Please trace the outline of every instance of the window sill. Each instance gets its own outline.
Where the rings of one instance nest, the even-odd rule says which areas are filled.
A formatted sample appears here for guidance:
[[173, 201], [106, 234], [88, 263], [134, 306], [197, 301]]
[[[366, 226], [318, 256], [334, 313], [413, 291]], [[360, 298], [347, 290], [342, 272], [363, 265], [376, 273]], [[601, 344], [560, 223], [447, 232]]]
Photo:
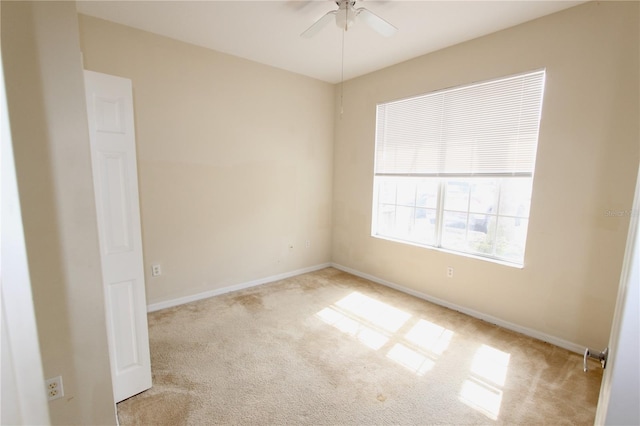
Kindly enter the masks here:
[[376, 235], [371, 235], [371, 237], [392, 242], [416, 247], [425, 249], [432, 250], [454, 255], [465, 257], [488, 262], [517, 269], [524, 269], [524, 264], [521, 264], [493, 258], [452, 250], [444, 248], [431, 246], [397, 239], [391, 237]]

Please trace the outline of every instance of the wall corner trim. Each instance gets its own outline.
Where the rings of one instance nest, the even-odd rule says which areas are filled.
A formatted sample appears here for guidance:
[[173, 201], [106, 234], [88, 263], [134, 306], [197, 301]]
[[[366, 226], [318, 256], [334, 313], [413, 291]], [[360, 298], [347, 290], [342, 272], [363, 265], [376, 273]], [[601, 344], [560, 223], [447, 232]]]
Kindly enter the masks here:
[[359, 271], [336, 263], [331, 263], [332, 267], [351, 274], [388, 287], [427, 301], [462, 313], [501, 327], [554, 345], [578, 354], [583, 355], [585, 347], [572, 342], [513, 323], [461, 306], [455, 304], [403, 286]]
[[177, 298], [148, 304], [147, 308], [147, 312], [152, 312], [204, 299], [261, 285], [307, 273], [323, 269], [332, 266], [329, 262], [309, 267], [283, 273], [229, 286], [199, 293], [192, 295]]

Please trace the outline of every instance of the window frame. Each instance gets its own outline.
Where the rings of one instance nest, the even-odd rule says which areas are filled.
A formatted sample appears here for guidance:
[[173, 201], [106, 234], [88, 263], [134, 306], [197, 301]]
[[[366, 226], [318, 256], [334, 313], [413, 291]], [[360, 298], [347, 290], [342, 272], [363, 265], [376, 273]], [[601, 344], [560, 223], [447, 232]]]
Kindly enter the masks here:
[[[374, 165], [371, 233], [372, 237], [484, 260], [519, 268], [524, 268], [529, 227], [534, 178], [534, 172], [542, 115], [546, 74], [545, 68], [480, 82], [434, 91], [429, 93], [381, 103], [376, 106], [376, 138], [374, 148]], [[537, 100], [539, 102], [534, 147], [531, 159], [532, 165], [530, 170], [490, 173], [474, 173], [437, 171], [433, 173], [408, 172], [402, 173], [391, 173], [379, 172], [378, 156], [387, 143], [386, 139], [380, 142], [379, 133], [381, 128], [385, 133], [388, 122], [381, 123], [379, 108], [396, 103], [420, 99], [432, 95], [440, 95], [447, 92], [455, 92], [462, 89], [520, 78], [525, 78], [535, 75], [541, 75], [540, 91]], [[406, 240], [399, 232], [386, 229], [381, 233], [381, 207], [388, 205], [394, 207], [394, 218], [393, 227], [397, 226], [396, 219], [399, 205], [397, 184], [394, 204], [382, 203], [380, 199], [380, 182], [390, 179], [408, 179], [435, 181], [437, 188], [436, 207], [418, 206], [417, 195], [414, 197], [413, 206], [404, 206], [412, 209], [411, 228], [415, 227], [417, 209], [435, 210], [434, 235], [427, 238], [422, 242], [409, 232]], [[459, 211], [445, 208], [448, 181], [459, 179], [471, 186], [475, 179], [493, 179], [496, 183], [495, 212], [478, 213], [471, 210], [471, 193], [467, 192], [467, 211]], [[498, 227], [501, 220], [527, 221], [521, 248], [523, 257], [517, 259], [497, 254], [499, 239]], [[501, 214], [501, 203], [505, 190], [505, 184], [511, 178], [527, 178], [529, 188], [526, 212], [522, 215]], [[485, 215], [494, 226], [491, 237], [491, 252], [486, 254], [468, 247], [471, 219], [475, 215]], [[445, 212], [464, 214], [466, 218], [463, 240], [467, 246], [465, 250], [443, 245], [443, 238], [447, 231], [445, 221]], [[385, 121], [387, 112], [383, 112]]]

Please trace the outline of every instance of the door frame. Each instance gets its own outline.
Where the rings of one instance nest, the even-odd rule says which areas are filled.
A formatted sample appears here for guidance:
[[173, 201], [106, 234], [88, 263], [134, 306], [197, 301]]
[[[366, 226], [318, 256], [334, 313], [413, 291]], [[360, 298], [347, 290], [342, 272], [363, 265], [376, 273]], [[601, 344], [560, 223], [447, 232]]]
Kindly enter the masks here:
[[628, 212], [630, 219], [625, 255], [622, 268], [615, 311], [610, 336], [609, 345], [610, 351], [603, 377], [595, 420], [595, 425], [608, 424], [638, 424], [640, 420], [640, 410], [637, 405], [640, 398], [640, 371], [638, 361], [640, 355], [638, 346], [640, 298], [639, 290], [640, 282], [640, 232], [639, 228], [640, 202], [640, 166], [638, 171], [634, 201], [632, 209]]

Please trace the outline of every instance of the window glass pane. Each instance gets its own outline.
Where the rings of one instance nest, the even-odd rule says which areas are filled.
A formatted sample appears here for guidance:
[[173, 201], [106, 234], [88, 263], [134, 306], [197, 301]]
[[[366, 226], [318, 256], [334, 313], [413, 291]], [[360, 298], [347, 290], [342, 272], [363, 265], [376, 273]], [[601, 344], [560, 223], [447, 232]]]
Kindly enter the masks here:
[[497, 179], [487, 179], [478, 178], [474, 179], [469, 179], [470, 189], [470, 212], [477, 213], [491, 213], [495, 214], [497, 211], [497, 201], [499, 182]]
[[432, 245], [435, 245], [436, 209], [431, 209], [415, 208], [415, 226], [413, 234], [413, 241], [420, 243]]
[[500, 258], [521, 263], [523, 261], [526, 239], [528, 223], [527, 219], [499, 217], [498, 221], [496, 235], [496, 255]]
[[379, 189], [379, 203], [395, 204], [396, 200], [396, 186], [395, 182], [385, 179], [381, 178], [377, 178], [378, 185]]
[[408, 178], [398, 181], [397, 190], [397, 204], [407, 206], [415, 206], [416, 196], [416, 184], [415, 179]]
[[450, 180], [446, 182], [446, 189], [444, 206], [445, 210], [468, 211], [469, 195], [469, 184], [463, 180]]
[[[427, 245], [519, 263], [523, 263], [531, 193], [531, 178], [511, 177], [498, 178], [474, 177], [449, 179], [416, 177], [376, 177], [378, 197], [374, 235], [382, 236], [422, 245]], [[438, 200], [441, 189], [444, 199], [441, 206]]]
[[416, 206], [421, 207], [425, 207], [435, 209], [437, 206], [439, 179], [429, 179], [427, 180], [422, 180], [418, 183], [417, 187], [416, 196]]
[[467, 217], [467, 213], [447, 212], [445, 211], [443, 216], [442, 247], [464, 251], [466, 246], [466, 237]]
[[393, 231], [395, 223], [395, 213], [396, 207], [393, 205], [383, 204], [378, 207], [378, 217], [377, 234], [382, 235], [390, 235]]
[[493, 255], [494, 249], [494, 239], [496, 226], [496, 217], [488, 215], [470, 215], [469, 222], [469, 229], [467, 235], [467, 245], [469, 252], [485, 255]]
[[526, 178], [504, 178], [502, 185], [500, 199], [500, 215], [525, 217], [525, 218], [529, 216], [532, 188], [532, 180], [531, 176]]
[[414, 217], [414, 208], [411, 207], [397, 206], [396, 211], [396, 217], [395, 228], [392, 236], [404, 239], [410, 239], [411, 231], [413, 227]]
[[484, 214], [471, 214], [469, 220], [469, 232], [475, 232], [485, 234], [489, 233], [489, 227], [493, 220], [494, 220], [495, 216]]

